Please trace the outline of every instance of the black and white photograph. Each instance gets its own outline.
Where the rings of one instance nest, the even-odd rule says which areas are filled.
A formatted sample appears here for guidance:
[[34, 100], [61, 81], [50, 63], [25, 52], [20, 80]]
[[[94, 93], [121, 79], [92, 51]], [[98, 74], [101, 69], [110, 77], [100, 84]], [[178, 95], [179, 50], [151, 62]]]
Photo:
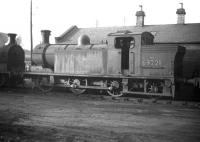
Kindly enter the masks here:
[[200, 142], [200, 9], [198, 0], [0, 0], [0, 120], [0, 142]]

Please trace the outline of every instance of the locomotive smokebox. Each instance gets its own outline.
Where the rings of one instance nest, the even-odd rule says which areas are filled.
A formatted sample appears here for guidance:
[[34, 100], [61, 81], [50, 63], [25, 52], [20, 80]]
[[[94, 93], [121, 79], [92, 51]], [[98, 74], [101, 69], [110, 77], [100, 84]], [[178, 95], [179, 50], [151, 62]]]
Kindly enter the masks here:
[[3, 47], [0, 51], [0, 63], [2, 66], [0, 70], [1, 71], [8, 72], [6, 71], [13, 72], [23, 72], [25, 67], [24, 60], [25, 56], [23, 48], [19, 45], [17, 44], [16, 39], [17, 34], [11, 33], [8, 34], [9, 40], [9, 44]]
[[42, 40], [42, 44], [49, 44], [49, 38], [51, 31], [49, 30], [41, 30]]
[[56, 49], [57, 48], [49, 43], [49, 38], [51, 31], [49, 30], [41, 30], [42, 39], [42, 43], [36, 46], [33, 51], [32, 55], [32, 59], [33, 65], [45, 67], [43, 68], [49, 68], [53, 69], [54, 65], [54, 53]]

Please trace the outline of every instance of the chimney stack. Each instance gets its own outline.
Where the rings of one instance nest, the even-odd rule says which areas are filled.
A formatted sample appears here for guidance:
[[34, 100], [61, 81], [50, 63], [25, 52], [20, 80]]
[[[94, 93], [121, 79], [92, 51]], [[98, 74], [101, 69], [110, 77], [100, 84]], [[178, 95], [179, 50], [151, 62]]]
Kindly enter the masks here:
[[136, 18], [137, 22], [136, 20], [136, 26], [141, 27], [145, 26], [144, 25], [144, 20], [145, 14], [142, 8], [142, 5], [139, 5], [140, 9], [141, 7], [140, 11], [138, 11], [136, 12], [137, 20]]
[[16, 38], [17, 34], [12, 33], [8, 33], [8, 35], [10, 39], [9, 45], [10, 44], [11, 45], [16, 44]]
[[181, 8], [177, 9], [176, 13], [177, 15], [177, 24], [185, 24], [185, 15], [186, 13], [184, 8], [183, 7], [183, 3], [179, 3], [181, 4]]
[[49, 38], [51, 31], [49, 30], [41, 30], [42, 38], [42, 44], [49, 44]]

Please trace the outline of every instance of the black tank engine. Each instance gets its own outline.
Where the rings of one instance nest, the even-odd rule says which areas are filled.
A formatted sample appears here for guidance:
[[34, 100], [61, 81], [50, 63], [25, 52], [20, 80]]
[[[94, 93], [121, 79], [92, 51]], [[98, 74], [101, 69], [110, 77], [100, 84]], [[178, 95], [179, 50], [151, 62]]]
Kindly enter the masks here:
[[13, 81], [9, 81], [15, 83], [13, 82], [14, 78], [18, 78], [23, 72], [24, 74], [25, 68], [25, 55], [24, 51], [22, 47], [16, 43], [16, 36], [18, 35], [11, 33], [8, 34], [9, 38], [9, 42], [8, 44], [1, 47], [0, 48], [0, 80], [1, 78], [0, 84], [4, 84], [6, 80], [10, 80], [11, 79]]

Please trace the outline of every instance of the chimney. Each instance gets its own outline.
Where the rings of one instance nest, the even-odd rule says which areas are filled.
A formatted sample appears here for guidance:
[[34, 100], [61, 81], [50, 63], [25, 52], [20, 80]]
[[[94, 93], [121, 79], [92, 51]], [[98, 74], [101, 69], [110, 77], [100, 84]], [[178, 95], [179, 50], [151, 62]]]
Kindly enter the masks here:
[[176, 13], [177, 15], [177, 24], [185, 24], [185, 15], [186, 13], [184, 8], [183, 7], [183, 3], [179, 3], [181, 4], [181, 8], [177, 9]]
[[41, 30], [42, 38], [42, 44], [49, 44], [49, 38], [51, 31], [49, 30]]
[[16, 39], [15, 39], [17, 35], [18, 34], [8, 33], [9, 39], [10, 37], [10, 42], [9, 43], [10, 45], [17, 44], [16, 41]]
[[142, 5], [140, 5], [138, 6], [142, 9], [141, 10], [136, 12], [137, 20], [136, 18], [137, 22], [136, 20], [136, 26], [141, 27], [145, 26], [144, 25], [144, 20], [145, 14], [142, 8]]

